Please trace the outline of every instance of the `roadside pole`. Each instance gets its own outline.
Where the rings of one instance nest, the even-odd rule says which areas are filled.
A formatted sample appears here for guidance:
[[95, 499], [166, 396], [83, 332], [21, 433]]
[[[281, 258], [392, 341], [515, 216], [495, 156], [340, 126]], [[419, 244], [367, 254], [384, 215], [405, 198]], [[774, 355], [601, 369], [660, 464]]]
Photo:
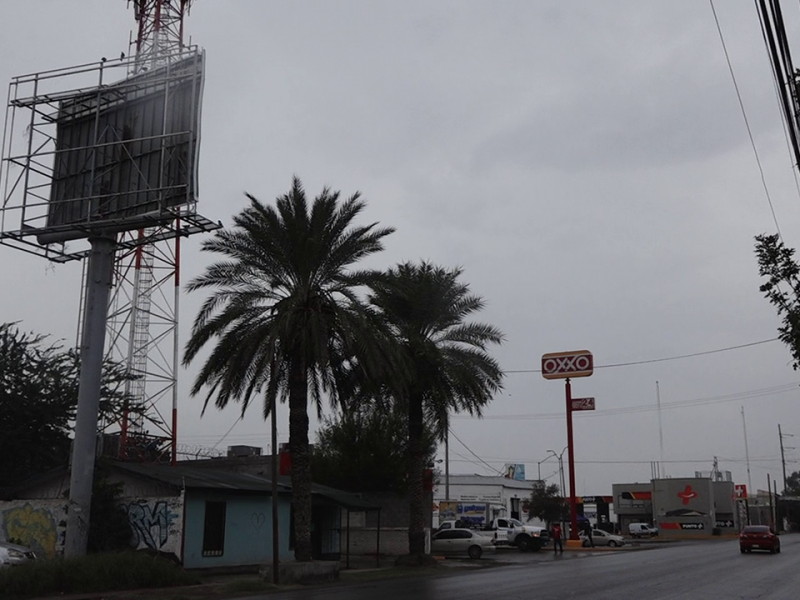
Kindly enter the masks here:
[[575, 475], [573, 435], [571, 384], [569, 378], [566, 378], [566, 400], [568, 460], [570, 492], [570, 540], [578, 540], [577, 515], [577, 507]]
[[574, 410], [595, 410], [595, 398], [572, 398], [571, 378], [578, 377], [587, 377], [593, 374], [593, 356], [587, 349], [578, 351], [549, 353], [542, 355], [542, 376], [546, 379], [565, 379], [567, 430], [568, 469], [569, 473], [570, 528], [568, 546], [579, 546], [577, 519], [577, 501], [575, 479], [575, 468], [572, 414]]

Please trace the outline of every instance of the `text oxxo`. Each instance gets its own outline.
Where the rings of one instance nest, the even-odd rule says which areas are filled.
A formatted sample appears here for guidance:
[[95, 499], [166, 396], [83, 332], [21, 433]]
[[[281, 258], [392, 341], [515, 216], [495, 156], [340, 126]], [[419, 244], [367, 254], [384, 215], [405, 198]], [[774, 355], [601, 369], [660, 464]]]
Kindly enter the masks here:
[[550, 353], [542, 355], [542, 374], [545, 379], [552, 379], [582, 377], [590, 376], [593, 372], [593, 355], [587, 350], [580, 350], [569, 352]]

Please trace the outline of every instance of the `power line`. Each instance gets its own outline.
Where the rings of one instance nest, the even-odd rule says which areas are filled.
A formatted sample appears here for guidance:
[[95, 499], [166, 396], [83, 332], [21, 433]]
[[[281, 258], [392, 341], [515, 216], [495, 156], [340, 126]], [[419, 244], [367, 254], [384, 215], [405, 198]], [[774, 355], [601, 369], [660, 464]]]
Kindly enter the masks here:
[[[704, 398], [677, 401], [662, 403], [660, 408], [663, 410], [732, 402], [790, 392], [798, 389], [798, 383], [790, 383], [779, 386]], [[633, 406], [583, 412], [580, 417], [597, 417], [646, 412], [658, 410], [658, 406], [654, 404], [645, 404]], [[564, 419], [564, 412], [555, 413], [530, 413], [499, 415], [483, 415], [479, 419], [486, 420], [537, 420]], [[450, 418], [457, 419], [474, 419], [478, 418], [467, 415], [453, 414]]]
[[[661, 462], [663, 461], [645, 460], [575, 460], [575, 464], [649, 464], [653, 462]], [[708, 464], [713, 459], [709, 458], [702, 458], [704, 459], [665, 460], [664, 463], [675, 464]], [[780, 457], [772, 458], [751, 459], [751, 462], [768, 463], [780, 464]], [[524, 462], [517, 459], [486, 458], [487, 460], [498, 464], [505, 464], [511, 462]], [[719, 457], [720, 462], [726, 463], [741, 464], [745, 463], [745, 459], [736, 459]], [[467, 462], [476, 465], [475, 461], [463, 457], [463, 460], [451, 459], [451, 462]], [[542, 479], [546, 479], [558, 473], [558, 470], [551, 475]], [[490, 466], [494, 470], [498, 470]]]
[[766, 181], [764, 172], [757, 149], [739, 88], [732, 65], [713, 0], [709, 0], [715, 22], [735, 91], [756, 161], [760, 175], [761, 180], [776, 229], [781, 240], [782, 240], [781, 232]]
[[461, 460], [450, 458], [450, 462], [464, 462], [475, 465], [480, 466], [484, 466], [483, 464], [462, 454], [455, 451], [451, 449], [450, 452], [455, 455], [461, 457]]
[[218, 445], [222, 443], [236, 426], [242, 419], [241, 415], [232, 425], [224, 435], [216, 442], [212, 448], [212, 449], [216, 449]]
[[[614, 363], [606, 365], [595, 365], [593, 369], [609, 368], [647, 364], [670, 361], [712, 354], [730, 351], [777, 341], [781, 338], [775, 338], [717, 349], [674, 356], [670, 357], [619, 363]], [[503, 373], [542, 373], [541, 369], [523, 369], [521, 370], [507, 370]]]
[[502, 474], [502, 471], [493, 467], [476, 454], [455, 434], [452, 429], [448, 425], [448, 429], [451, 435], [471, 454], [479, 461], [484, 465], [489, 468], [496, 471], [498, 474]]

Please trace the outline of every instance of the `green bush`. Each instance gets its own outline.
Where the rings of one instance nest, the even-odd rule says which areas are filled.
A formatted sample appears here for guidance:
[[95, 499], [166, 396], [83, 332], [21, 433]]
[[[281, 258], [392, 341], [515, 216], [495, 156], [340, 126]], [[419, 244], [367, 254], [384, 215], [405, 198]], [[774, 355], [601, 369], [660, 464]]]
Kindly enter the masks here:
[[119, 552], [66, 559], [42, 560], [15, 567], [0, 570], [0, 600], [26, 598], [58, 594], [91, 593], [143, 588], [167, 587], [198, 584], [199, 579], [166, 559], [135, 551]]

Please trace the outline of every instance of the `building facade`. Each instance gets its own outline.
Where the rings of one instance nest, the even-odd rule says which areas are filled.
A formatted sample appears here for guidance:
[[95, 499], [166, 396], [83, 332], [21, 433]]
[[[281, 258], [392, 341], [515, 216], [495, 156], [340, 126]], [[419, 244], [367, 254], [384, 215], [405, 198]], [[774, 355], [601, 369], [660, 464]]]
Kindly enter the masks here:
[[[131, 547], [172, 555], [187, 568], [241, 567], [271, 563], [273, 537], [271, 480], [264, 476], [232, 471], [222, 468], [122, 463], [113, 463], [110, 468], [110, 482], [122, 484], [121, 506], [127, 514], [132, 533]], [[14, 497], [0, 502], [0, 539], [14, 539], [50, 557], [62, 555], [68, 503], [64, 498], [69, 482], [69, 471], [59, 470], [15, 490]], [[376, 507], [351, 494], [312, 483], [312, 550], [314, 558], [338, 560], [342, 552], [342, 510], [369, 511]], [[278, 531], [279, 557], [281, 561], [293, 561], [293, 537], [291, 523], [291, 489], [289, 479], [282, 477], [279, 481], [278, 506]]]
[[449, 498], [447, 498], [447, 485], [443, 478], [434, 488], [434, 517], [433, 528], [437, 527], [439, 519], [438, 507], [440, 503], [448, 499], [453, 502], [487, 503], [491, 505], [491, 510], [502, 516], [514, 518], [527, 521], [528, 515], [524, 507], [526, 500], [530, 499], [534, 486], [538, 484], [538, 480], [521, 480], [500, 476], [466, 475], [451, 475], [449, 479]]

